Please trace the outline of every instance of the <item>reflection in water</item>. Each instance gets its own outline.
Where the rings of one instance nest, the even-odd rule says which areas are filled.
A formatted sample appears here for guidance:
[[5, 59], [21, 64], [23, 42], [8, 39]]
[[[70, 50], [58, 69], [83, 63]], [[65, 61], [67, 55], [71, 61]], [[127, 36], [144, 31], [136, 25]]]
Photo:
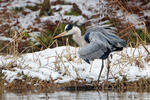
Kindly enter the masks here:
[[0, 94], [0, 100], [136, 100], [134, 99], [139, 100], [150, 100], [150, 93], [145, 92], [141, 93], [135, 92], [126, 92], [122, 93], [112, 92], [111, 91], [107, 92], [88, 91], [71, 92], [65, 91], [57, 91], [53, 93], [31, 93], [31, 92], [24, 94], [26, 93], [19, 93], [5, 92], [2, 94]]

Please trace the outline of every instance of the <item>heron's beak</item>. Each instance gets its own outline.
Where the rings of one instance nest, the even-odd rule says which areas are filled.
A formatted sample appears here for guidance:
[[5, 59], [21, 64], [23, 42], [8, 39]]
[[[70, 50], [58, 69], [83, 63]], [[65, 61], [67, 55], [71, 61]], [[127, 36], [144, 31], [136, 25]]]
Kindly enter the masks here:
[[62, 33], [61, 33], [58, 35], [53, 38], [55, 39], [66, 35], [67, 32], [66, 31]]

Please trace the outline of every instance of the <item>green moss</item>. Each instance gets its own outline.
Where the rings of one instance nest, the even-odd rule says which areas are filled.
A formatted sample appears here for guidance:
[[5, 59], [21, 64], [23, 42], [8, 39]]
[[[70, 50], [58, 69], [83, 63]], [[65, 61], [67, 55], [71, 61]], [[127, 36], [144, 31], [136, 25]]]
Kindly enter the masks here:
[[23, 34], [24, 37], [26, 38], [30, 37], [27, 31], [24, 31]]
[[109, 21], [106, 21], [108, 22], [104, 23], [109, 25], [116, 26], [113, 24], [116, 24]]
[[70, 12], [65, 12], [64, 15], [70, 15], [77, 16], [81, 15], [78, 11], [73, 8], [71, 8]]
[[40, 6], [38, 5], [32, 6], [28, 5], [25, 7], [33, 11], [36, 11], [40, 9]]
[[38, 5], [32, 6], [28, 5], [25, 7], [33, 11], [36, 11], [40, 9], [40, 6]]
[[24, 10], [24, 7], [13, 7], [12, 10], [16, 12], [20, 12]]

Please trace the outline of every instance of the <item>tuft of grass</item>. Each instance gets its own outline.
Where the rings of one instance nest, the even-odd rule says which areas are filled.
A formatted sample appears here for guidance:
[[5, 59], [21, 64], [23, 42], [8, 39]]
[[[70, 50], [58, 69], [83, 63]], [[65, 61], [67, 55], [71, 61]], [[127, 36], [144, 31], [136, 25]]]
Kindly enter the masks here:
[[143, 41], [145, 44], [150, 43], [150, 35], [142, 29], [138, 29], [131, 31], [129, 34], [129, 38], [128, 39], [129, 43], [130, 43], [134, 46], [135, 44], [139, 44], [138, 45], [142, 43]]
[[40, 12], [39, 16], [45, 15], [48, 16], [53, 15], [53, 13], [51, 7], [50, 0], [44, 0], [41, 6]]
[[38, 47], [39, 46], [40, 47], [47, 48], [52, 46], [55, 41], [54, 42], [54, 37], [64, 31], [65, 24], [63, 22], [62, 24], [58, 24], [55, 29], [55, 30], [46, 29], [45, 32], [41, 33], [41, 35], [39, 35], [36, 39], [39, 43]]
[[1, 92], [4, 87], [4, 73], [3, 75], [1, 68], [0, 71], [0, 94]]
[[24, 10], [24, 7], [14, 7], [11, 9], [15, 12], [20, 12]]
[[53, 34], [48, 28], [46, 31], [36, 38], [36, 39], [40, 44], [42, 47], [46, 48], [50, 47], [49, 46], [53, 41]]
[[29, 38], [30, 36], [28, 32], [27, 31], [23, 31], [23, 37], [25, 38]]
[[2, 70], [0, 70], [0, 80], [3, 79], [4, 75], [2, 72]]
[[28, 5], [25, 7], [33, 11], [36, 11], [40, 9], [40, 6], [38, 5], [32, 6]]

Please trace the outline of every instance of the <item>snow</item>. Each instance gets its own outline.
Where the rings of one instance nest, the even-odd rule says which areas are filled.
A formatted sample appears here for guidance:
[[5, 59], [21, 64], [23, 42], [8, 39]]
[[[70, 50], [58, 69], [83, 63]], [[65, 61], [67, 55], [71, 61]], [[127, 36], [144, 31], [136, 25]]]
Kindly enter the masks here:
[[[69, 46], [61, 46], [63, 47], [58, 47], [51, 49], [49, 48], [42, 51], [31, 53], [23, 54], [17, 57], [13, 57], [12, 55], [2, 56], [0, 56], [0, 66], [6, 67], [11, 64], [16, 67], [10, 70], [11, 69], [6, 69], [2, 70], [6, 78], [6, 81], [10, 83], [11, 82], [16, 79], [22, 79], [23, 75], [25, 75], [29, 77], [36, 78], [43, 80], [54, 80], [55, 83], [60, 83], [69, 82], [69, 81], [78, 79], [85, 80], [88, 82], [95, 81], [97, 81], [99, 73], [101, 66], [101, 60], [99, 59], [94, 60], [92, 64], [88, 64], [81, 59], [79, 58], [78, 51], [81, 48], [77, 48]], [[129, 47], [120, 52], [116, 52], [112, 53], [112, 58], [109, 57], [110, 61], [111, 61], [110, 66], [110, 70], [109, 81], [114, 82], [114, 77], [119, 79], [121, 80], [125, 75], [128, 81], [133, 81], [138, 80], [138, 79], [143, 77], [145, 78], [149, 78], [150, 76], [150, 61], [144, 60], [149, 57], [147, 53], [143, 47], [139, 46], [138, 48], [131, 48]], [[102, 83], [105, 79], [106, 81], [107, 67], [107, 61], [105, 61], [104, 68], [101, 78], [100, 79]], [[141, 63], [145, 67], [140, 67], [140, 64], [137, 64], [137, 61], [143, 62]], [[147, 48], [150, 52], [150, 46], [147, 46]]]
[[12, 4], [6, 7], [10, 9], [17, 7], [23, 7], [31, 5], [29, 6], [35, 6], [37, 4], [41, 4], [43, 0], [13, 0], [13, 2], [11, 3]]
[[[68, 46], [64, 46], [51, 49], [49, 48], [42, 51], [24, 54], [17, 56], [9, 55], [5, 56], [1, 55], [0, 58], [0, 66], [6, 68], [2, 70], [5, 76], [6, 81], [10, 83], [11, 82], [16, 79], [22, 79], [23, 76], [26, 75], [33, 78], [38, 78], [42, 80], [54, 80], [55, 83], [62, 83], [67, 82], [78, 79], [85, 80], [89, 82], [93, 81], [97, 81], [99, 73], [101, 66], [101, 60], [96, 60], [90, 65], [85, 62], [79, 57], [78, 52], [79, 48]], [[111, 68], [110, 69], [109, 81], [114, 82], [114, 77], [121, 80], [125, 76], [129, 81], [133, 81], [143, 77], [150, 78], [150, 65], [149, 56], [145, 49], [141, 46], [135, 48], [129, 47], [120, 52], [116, 52], [112, 53], [112, 58], [110, 58], [111, 63], [110, 64]], [[79, 16], [72, 16], [64, 15], [65, 11], [70, 11], [73, 5], [52, 5], [52, 8], [57, 10], [62, 7], [62, 10], [58, 12], [54, 12], [54, 15], [50, 16], [45, 16], [39, 17], [41, 22], [39, 26], [35, 22], [36, 17], [37, 19], [40, 11], [32, 11], [26, 8], [23, 9], [27, 12], [29, 12], [25, 15], [20, 14], [22, 13], [18, 13], [18, 17], [10, 23], [12, 26], [17, 20], [22, 29], [26, 29], [30, 26], [40, 29], [42, 29], [42, 23], [49, 20], [55, 23], [57, 21], [62, 21], [66, 19], [73, 23], [80, 25], [84, 23], [88, 20], [81, 15]], [[82, 14], [84, 14], [90, 18], [93, 15], [100, 13], [102, 14], [99, 19], [103, 18], [107, 12], [107, 7], [104, 7], [108, 4], [105, 0], [101, 0], [102, 6], [99, 6], [99, 0], [88, 0], [88, 4], [86, 0], [64, 0], [67, 2], [72, 3], [76, 3], [82, 11]], [[6, 7], [10, 10], [15, 7], [24, 7], [28, 5], [33, 6], [37, 4], [41, 4], [43, 0], [14, 0]], [[140, 18], [135, 14], [129, 14], [125, 15], [125, 14], [122, 10], [118, 10], [117, 17], [125, 16], [125, 21], [129, 22], [136, 26], [136, 28], [143, 28], [143, 25], [141, 25]], [[105, 61], [105, 66], [100, 80], [102, 82], [106, 79], [107, 67], [107, 61]], [[35, 31], [28, 35], [32, 37], [37, 37], [40, 33], [40, 31]], [[6, 41], [13, 41], [13, 39], [2, 36], [0, 36], [0, 40]], [[149, 16], [150, 14], [147, 10], [144, 13], [145, 16]], [[11, 69], [7, 68], [12, 65], [15, 67]], [[1, 4], [2, 7], [8, 4], [3, 3], [5, 4]], [[147, 48], [150, 52], [150, 46], [147, 46]], [[31, 38], [31, 40], [35, 41], [35, 39]], [[98, 19], [93, 18], [94, 21]], [[50, 2], [55, 1], [53, 0]], [[2, 23], [5, 24], [7, 23]]]
[[12, 42], [13, 40], [14, 39], [10, 38], [0, 35], [0, 40], [3, 41], [8, 41]]
[[56, 21], [60, 21], [63, 22], [64, 20], [65, 19], [73, 23], [77, 23], [77, 25], [80, 25], [87, 21], [82, 15], [79, 16], [65, 15], [64, 16], [65, 12], [70, 12], [70, 11], [72, 7], [72, 5], [55, 5], [57, 6], [52, 6], [52, 10], [53, 9], [55, 8], [56, 10], [60, 8], [63, 9], [58, 13], [59, 12], [54, 12], [54, 15], [50, 16], [44, 16], [40, 18], [41, 22], [44, 22], [49, 20], [53, 22], [54, 23], [56, 23]]
[[[89, 19], [92, 15], [99, 14], [100, 14], [99, 18], [95, 18], [98, 20], [104, 18], [102, 17], [111, 16], [109, 13], [108, 2], [105, 0], [85, 0], [65, 0], [65, 2], [72, 3], [76, 3], [84, 15], [88, 16]], [[34, 26], [35, 28], [35, 24], [34, 24], [36, 17], [37, 16], [39, 15], [39, 11], [27, 11], [30, 9], [26, 8], [27, 4], [29, 6], [37, 6], [35, 5], [40, 4], [44, 1], [42, 0], [14, 0], [12, 1], [11, 1], [5, 5], [5, 3], [2, 3], [0, 9], [3, 9], [7, 4], [7, 8], [10, 10], [12, 10], [12, 8], [19, 7], [23, 7], [25, 11], [30, 12], [26, 15], [19, 15], [19, 17], [18, 19], [20, 23], [22, 28], [26, 29], [30, 26]], [[56, 10], [60, 8], [63, 9], [57, 12], [54, 12], [54, 15], [50, 16], [45, 16], [39, 19], [43, 22], [45, 20], [49, 20], [53, 22], [60, 21], [64, 21], [61, 19], [69, 19], [69, 21], [74, 23], [77, 22], [77, 25], [80, 25], [84, 23], [88, 20], [81, 15], [82, 16], [67, 16], [63, 14], [67, 11], [70, 11], [72, 7], [72, 5], [63, 5], [57, 4], [59, 5], [52, 5], [51, 7], [52, 9], [56, 8]], [[116, 18], [123, 18], [124, 15], [126, 20], [126, 22], [131, 22], [137, 28], [143, 28], [143, 25], [141, 25], [141, 22], [138, 15], [136, 14], [130, 14], [130, 15], [125, 12], [121, 10], [117, 10], [116, 12], [117, 12]], [[144, 16], [149, 14], [147, 10], [145, 13], [144, 11]], [[42, 26], [38, 25], [37, 24], [36, 28], [40, 28]], [[133, 5], [130, 1], [129, 4], [129, 5]], [[57, 1], [55, 0], [51, 0], [51, 2]], [[141, 5], [139, 4], [135, 3], [138, 5]], [[149, 5], [150, 3], [146, 4]], [[111, 8], [114, 9], [116, 8]], [[87, 2], [89, 3], [86, 3]]]
[[[63, 15], [66, 11], [69, 12], [73, 6], [71, 5], [54, 5], [56, 6], [51, 6], [52, 9], [56, 8], [55, 9], [57, 10], [61, 8], [62, 9], [59, 13]], [[55, 12], [55, 14], [59, 14], [57, 13]]]
[[39, 11], [35, 11], [37, 12], [32, 12], [29, 14], [25, 16], [21, 16], [18, 18], [18, 22], [19, 21], [21, 25], [20, 26], [26, 29], [30, 26], [36, 26], [34, 25], [33, 24], [33, 23], [35, 19], [35, 17], [36, 19], [39, 14]]
[[[150, 12], [147, 10], [145, 11], [144, 12], [144, 16], [150, 16]], [[149, 4], [150, 6], [150, 3]]]
[[[27, 29], [30, 25], [31, 26], [39, 28], [42, 26], [38, 25], [36, 27], [34, 23], [36, 18], [40, 18], [38, 17], [39, 13], [39, 9], [38, 11], [32, 11], [25, 7], [28, 6], [36, 6], [36, 4], [40, 4], [44, 1], [42, 0], [15, 0], [11, 2], [10, 3], [7, 7], [10, 11], [14, 8], [17, 7], [22, 7], [25, 9], [23, 10], [29, 13], [27, 15], [23, 15], [19, 14], [18, 16], [20, 17], [17, 19], [19, 22], [19, 23], [23, 29]], [[64, 14], [66, 11], [69, 12], [73, 6], [71, 5], [52, 5], [51, 7], [52, 9], [56, 9], [56, 10], [60, 8], [63, 9], [57, 12], [53, 12], [54, 15], [50, 16], [48, 16], [40, 17], [41, 22], [44, 22], [45, 20], [49, 20], [55, 23], [57, 21], [61, 21], [62, 23], [63, 19], [67, 19], [69, 21], [73, 23], [77, 23], [75, 24], [80, 25], [86, 22], [88, 20], [81, 15], [79, 16], [64, 15]], [[93, 15], [98, 13], [99, 10], [101, 14], [105, 13], [103, 11], [105, 10], [106, 12], [106, 7], [100, 6], [99, 5], [99, 1], [97, 0], [89, 0], [87, 4], [86, 2], [88, 1], [84, 0], [65, 0], [65, 2], [72, 3], [76, 3], [79, 7], [81, 9], [82, 13], [83, 14], [89, 17], [89, 18]], [[101, 3], [106, 4], [105, 0], [102, 0]], [[50, 2], [52, 2], [57, 0], [53, 0]], [[104, 17], [100, 17], [99, 19], [100, 19]]]
[[[56, 24], [56, 22], [64, 22], [65, 19], [66, 21], [67, 22], [72, 23], [80, 26], [81, 25], [89, 21], [91, 22], [91, 25], [95, 24], [95, 22], [97, 22], [101, 19], [107, 16], [109, 16], [111, 17], [109, 10], [108, 2], [105, 0], [82, 0], [65, 0], [65, 2], [70, 3], [76, 3], [81, 11], [82, 11], [82, 15], [79, 16], [75, 16], [67, 15], [64, 14], [66, 11], [69, 12], [73, 6], [71, 5], [66, 5], [68, 4], [63, 5], [59, 4], [55, 5], [51, 5], [51, 8], [56, 10], [61, 9], [60, 11], [53, 12], [53, 15], [49, 16], [45, 16], [39, 17], [39, 10], [35, 11], [29, 10], [31, 9], [26, 8], [26, 6], [36, 6], [42, 3], [44, 1], [42, 0], [11, 0], [13, 1], [5, 2], [0, 4], [1, 5], [0, 9], [7, 9], [8, 12], [12, 12], [13, 11], [12, 9], [16, 7], [22, 7], [24, 12], [26, 12], [25, 16], [23, 13], [19, 12], [17, 12], [15, 16], [8, 19], [3, 22], [2, 23], [0, 26], [3, 25], [8, 24], [12, 26], [11, 29], [14, 30], [18, 30], [18, 32], [22, 32], [22, 30], [26, 30], [30, 32], [31, 31], [31, 40], [36, 40], [33, 38], [35, 38], [32, 34], [33, 33], [34, 35], [34, 29], [38, 29], [38, 32], [41, 32], [43, 29], [45, 21], [50, 21]], [[144, 28], [143, 22], [137, 14], [127, 14], [122, 10], [117, 10], [117, 15], [113, 17], [118, 18], [122, 18], [122, 19], [125, 23], [128, 22], [132, 23], [136, 28]], [[91, 18], [91, 16], [99, 14], [101, 15], [97, 18]], [[144, 16], [146, 16], [150, 15], [148, 11], [144, 11]], [[85, 15], [90, 19], [85, 18], [83, 15]], [[38, 24], [36, 19], [40, 20]], [[55, 0], [51, 0], [51, 2], [57, 1]], [[115, 7], [111, 9], [114, 9], [115, 11]], [[146, 4], [149, 5], [150, 3]], [[17, 25], [15, 24], [18, 23]], [[87, 2], [89, 3], [86, 3]], [[12, 21], [9, 21], [10, 20]]]
[[[77, 22], [77, 25], [80, 25], [86, 21], [84, 17], [82, 16], [64, 16], [63, 19], [66, 19], [72, 22], [73, 23]], [[59, 16], [61, 15], [54, 15], [56, 16], [51, 16], [47, 17], [46, 15], [46, 17], [42, 17], [41, 20], [41, 22], [44, 22], [50, 20], [54, 23], [59, 20], [59, 21], [63, 22], [61, 17]]]

